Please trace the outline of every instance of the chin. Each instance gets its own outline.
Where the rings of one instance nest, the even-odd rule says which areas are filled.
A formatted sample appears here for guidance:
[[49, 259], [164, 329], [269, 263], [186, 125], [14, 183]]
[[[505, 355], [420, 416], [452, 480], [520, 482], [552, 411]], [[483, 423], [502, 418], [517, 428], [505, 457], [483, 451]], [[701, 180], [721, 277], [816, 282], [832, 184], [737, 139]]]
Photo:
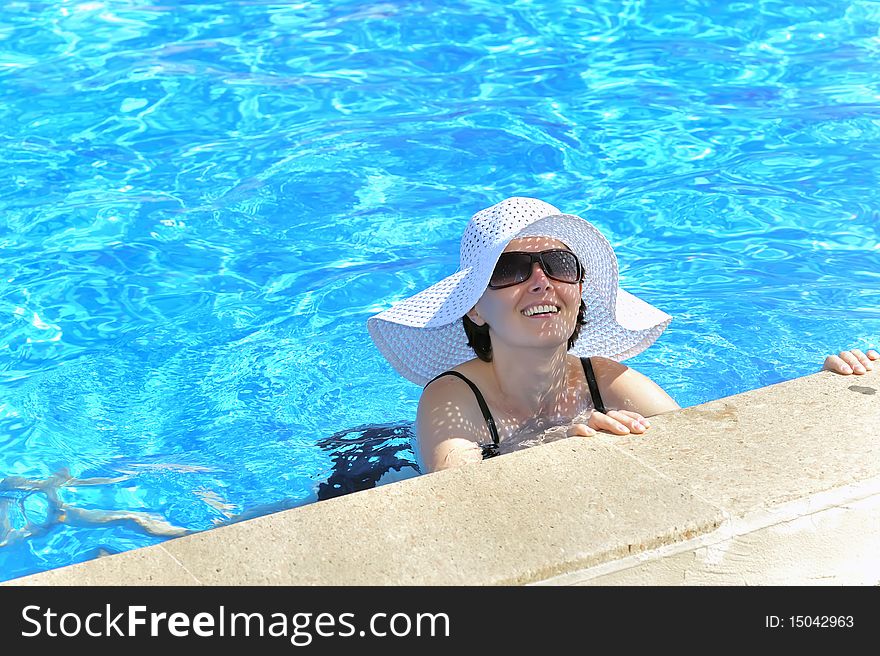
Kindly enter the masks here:
[[554, 350], [561, 347], [567, 348], [568, 336], [572, 333], [568, 333], [565, 337], [561, 338], [556, 337], [544, 336], [543, 338], [530, 340], [527, 346], [532, 348], [549, 349], [547, 350], [553, 349]]

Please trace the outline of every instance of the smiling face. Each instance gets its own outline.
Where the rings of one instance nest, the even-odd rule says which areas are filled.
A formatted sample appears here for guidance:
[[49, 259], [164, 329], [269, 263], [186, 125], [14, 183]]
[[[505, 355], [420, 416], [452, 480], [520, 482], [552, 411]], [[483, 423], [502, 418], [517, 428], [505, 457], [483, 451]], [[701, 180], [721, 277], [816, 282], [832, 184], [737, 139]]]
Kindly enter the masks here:
[[[487, 289], [467, 316], [478, 325], [488, 324], [493, 345], [500, 341], [512, 346], [527, 347], [556, 347], [566, 342], [574, 331], [581, 300], [581, 285], [577, 283], [566, 283], [551, 279], [537, 262], [533, 262], [530, 277], [524, 282], [499, 289]], [[568, 249], [564, 243], [558, 240], [544, 237], [528, 237], [512, 240], [503, 251], [541, 252], [552, 249]]]

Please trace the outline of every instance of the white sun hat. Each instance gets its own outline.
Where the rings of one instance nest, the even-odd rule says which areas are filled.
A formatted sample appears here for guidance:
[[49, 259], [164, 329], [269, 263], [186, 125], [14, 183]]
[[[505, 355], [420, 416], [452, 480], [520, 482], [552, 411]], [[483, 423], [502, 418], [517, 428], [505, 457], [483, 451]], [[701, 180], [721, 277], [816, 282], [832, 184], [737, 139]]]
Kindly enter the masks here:
[[618, 361], [637, 355], [653, 343], [666, 328], [673, 317], [618, 287], [618, 262], [610, 243], [592, 224], [575, 215], [564, 214], [548, 203], [533, 198], [512, 197], [474, 214], [466, 227], [461, 241], [459, 270], [428, 288], [395, 304], [390, 308], [368, 319], [367, 326], [371, 337], [381, 353], [401, 375], [422, 387], [439, 374], [477, 356], [469, 345], [461, 319], [476, 303], [485, 291], [498, 258], [512, 239], [531, 236], [554, 238], [562, 242], [577, 255], [586, 272], [582, 297], [586, 306], [586, 323], [570, 353], [580, 356], [600, 355]]

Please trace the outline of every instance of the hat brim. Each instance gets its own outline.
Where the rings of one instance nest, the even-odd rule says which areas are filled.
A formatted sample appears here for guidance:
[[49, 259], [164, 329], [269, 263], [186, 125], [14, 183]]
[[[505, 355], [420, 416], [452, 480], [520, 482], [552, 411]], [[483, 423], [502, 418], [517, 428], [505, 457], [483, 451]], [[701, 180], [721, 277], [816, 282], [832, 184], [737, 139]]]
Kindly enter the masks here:
[[474, 306], [485, 291], [498, 258], [511, 239], [530, 236], [541, 236], [560, 240], [574, 252], [584, 266], [586, 274], [582, 297], [587, 309], [587, 322], [570, 352], [579, 356], [599, 355], [620, 361], [640, 353], [657, 339], [672, 319], [669, 315], [619, 287], [617, 259], [609, 242], [591, 223], [576, 215], [556, 214], [536, 220], [506, 240], [488, 247], [478, 265], [464, 268], [369, 319], [367, 325], [371, 337], [382, 354], [403, 377], [422, 386], [439, 374], [477, 356], [468, 344], [461, 319]]

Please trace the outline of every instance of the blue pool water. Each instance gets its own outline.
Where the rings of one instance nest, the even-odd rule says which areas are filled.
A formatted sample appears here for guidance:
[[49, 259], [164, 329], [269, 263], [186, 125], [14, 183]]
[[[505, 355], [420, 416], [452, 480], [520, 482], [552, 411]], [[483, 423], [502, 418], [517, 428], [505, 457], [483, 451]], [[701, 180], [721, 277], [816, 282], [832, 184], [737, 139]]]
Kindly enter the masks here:
[[[394, 373], [373, 347], [364, 328], [367, 316], [455, 271], [461, 229], [472, 213], [511, 195], [536, 196], [593, 221], [618, 249], [622, 286], [676, 317], [658, 343], [627, 363], [653, 377], [685, 407], [817, 371], [826, 352], [880, 344], [880, 36], [880, 2], [536, 1], [503, 2], [173, 2], [4, 2], [0, 30], [0, 255], [0, 580], [158, 542], [173, 535], [316, 500], [321, 487], [347, 491], [333, 477], [343, 462], [364, 482], [416, 475], [406, 425], [414, 416], [420, 390]], [[349, 428], [389, 424], [373, 443]]]

